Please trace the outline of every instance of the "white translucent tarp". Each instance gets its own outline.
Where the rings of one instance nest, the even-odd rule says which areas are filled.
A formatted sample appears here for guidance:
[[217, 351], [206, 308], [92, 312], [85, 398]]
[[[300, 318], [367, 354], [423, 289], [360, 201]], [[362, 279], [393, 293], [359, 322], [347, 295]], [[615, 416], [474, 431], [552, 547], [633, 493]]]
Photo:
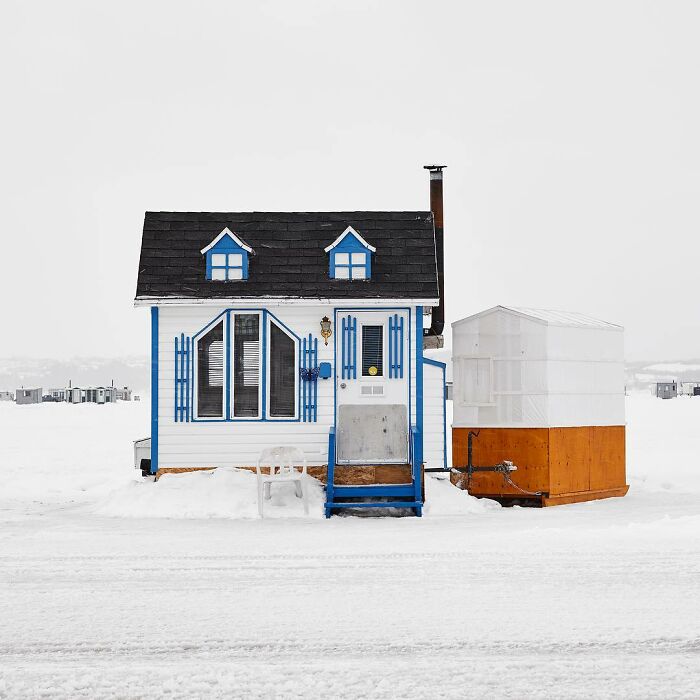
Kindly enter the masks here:
[[453, 327], [454, 426], [549, 427], [591, 425], [624, 425], [624, 360], [623, 331], [621, 327], [577, 314], [544, 311], [530, 316], [523, 310], [496, 307], [488, 311], [456, 322]]

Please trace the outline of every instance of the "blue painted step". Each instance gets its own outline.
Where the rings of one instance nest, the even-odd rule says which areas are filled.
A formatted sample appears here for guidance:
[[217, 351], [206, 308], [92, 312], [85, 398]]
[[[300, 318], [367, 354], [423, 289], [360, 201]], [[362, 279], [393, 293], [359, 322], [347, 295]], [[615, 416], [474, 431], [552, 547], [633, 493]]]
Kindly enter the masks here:
[[352, 508], [409, 508], [414, 509], [416, 515], [420, 517], [422, 514], [422, 502], [410, 501], [392, 501], [388, 502], [385, 501], [381, 502], [337, 502], [331, 503], [327, 502], [325, 505], [325, 511], [326, 517], [330, 517], [332, 510]]
[[[334, 486], [327, 491], [329, 500], [325, 504], [326, 517], [330, 516], [332, 510], [347, 508], [413, 508], [416, 513], [420, 517], [423, 503], [415, 500], [415, 487], [411, 484], [381, 484], [379, 485], [344, 486]], [[392, 498], [398, 500], [386, 501], [346, 501], [350, 498], [354, 499], [359, 498], [365, 499], [372, 498]]]

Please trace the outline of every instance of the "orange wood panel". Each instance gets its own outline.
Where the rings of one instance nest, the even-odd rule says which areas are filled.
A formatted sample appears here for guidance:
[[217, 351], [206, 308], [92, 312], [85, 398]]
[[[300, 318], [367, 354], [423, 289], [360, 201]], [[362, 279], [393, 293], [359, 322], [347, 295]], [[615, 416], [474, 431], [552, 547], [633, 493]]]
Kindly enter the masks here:
[[626, 482], [625, 455], [625, 426], [597, 426], [591, 428], [590, 490], [616, 489], [625, 486]]
[[586, 426], [582, 427], [550, 428], [550, 454], [549, 458], [550, 474], [550, 495], [588, 491], [590, 490], [591, 428]]
[[[519, 469], [510, 476], [518, 486], [528, 491], [549, 491], [548, 444], [548, 428], [481, 428], [478, 435], [473, 442], [473, 462], [475, 466], [490, 466], [506, 460], [512, 461]], [[501, 475], [490, 473], [478, 473], [473, 475], [470, 493], [477, 495], [491, 495], [498, 494], [523, 496], [522, 493], [505, 483]], [[468, 466], [468, 438], [469, 428], [453, 428], [453, 466]], [[453, 474], [451, 478], [453, 483], [466, 489], [466, 476]]]

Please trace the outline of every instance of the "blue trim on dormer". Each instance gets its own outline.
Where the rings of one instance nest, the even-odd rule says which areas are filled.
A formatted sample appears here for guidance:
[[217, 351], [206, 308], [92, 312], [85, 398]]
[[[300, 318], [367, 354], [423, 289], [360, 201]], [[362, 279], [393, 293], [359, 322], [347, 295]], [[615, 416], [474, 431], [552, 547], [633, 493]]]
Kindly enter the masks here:
[[[360, 253], [365, 255], [365, 275], [364, 279], [371, 280], [371, 273], [372, 251], [367, 247], [352, 233], [348, 233], [330, 252], [330, 277], [336, 280], [336, 268], [341, 267], [350, 268], [349, 273], [348, 280], [357, 279], [352, 276], [352, 268], [362, 267], [362, 265], [352, 264], [352, 253]], [[340, 253], [348, 255], [349, 264], [340, 264], [336, 263], [336, 255]]]
[[[233, 239], [228, 236], [224, 236], [212, 247], [206, 253], [206, 278], [212, 281], [212, 269], [240, 269], [242, 272], [242, 280], [248, 279], [249, 269], [248, 251], [236, 243]], [[213, 254], [241, 254], [241, 265], [237, 266], [233, 265], [215, 266], [211, 263]], [[229, 281], [229, 276], [227, 271], [226, 277], [226, 281]], [[226, 262], [228, 263], [228, 257]]]

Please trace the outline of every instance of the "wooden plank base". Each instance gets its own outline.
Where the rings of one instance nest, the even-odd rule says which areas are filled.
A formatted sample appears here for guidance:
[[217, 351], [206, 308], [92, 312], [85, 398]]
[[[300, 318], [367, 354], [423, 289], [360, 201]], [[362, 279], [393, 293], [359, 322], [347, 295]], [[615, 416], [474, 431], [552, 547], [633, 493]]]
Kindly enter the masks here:
[[622, 497], [626, 495], [629, 489], [629, 484], [623, 487], [594, 491], [587, 491], [575, 493], [571, 493], [548, 497], [542, 497], [542, 506], [550, 506], [567, 504], [584, 502], [614, 497]]
[[[412, 472], [411, 465], [399, 465], [339, 465], [335, 467], [335, 477], [334, 484], [342, 486], [384, 484], [412, 484]], [[199, 471], [211, 471], [217, 467], [184, 467], [170, 468], [166, 467], [158, 470], [156, 474], [156, 481], [165, 474], [172, 474]], [[306, 472], [326, 485], [327, 479], [327, 466], [309, 466]], [[255, 466], [243, 466], [238, 468], [243, 470], [255, 472]]]

